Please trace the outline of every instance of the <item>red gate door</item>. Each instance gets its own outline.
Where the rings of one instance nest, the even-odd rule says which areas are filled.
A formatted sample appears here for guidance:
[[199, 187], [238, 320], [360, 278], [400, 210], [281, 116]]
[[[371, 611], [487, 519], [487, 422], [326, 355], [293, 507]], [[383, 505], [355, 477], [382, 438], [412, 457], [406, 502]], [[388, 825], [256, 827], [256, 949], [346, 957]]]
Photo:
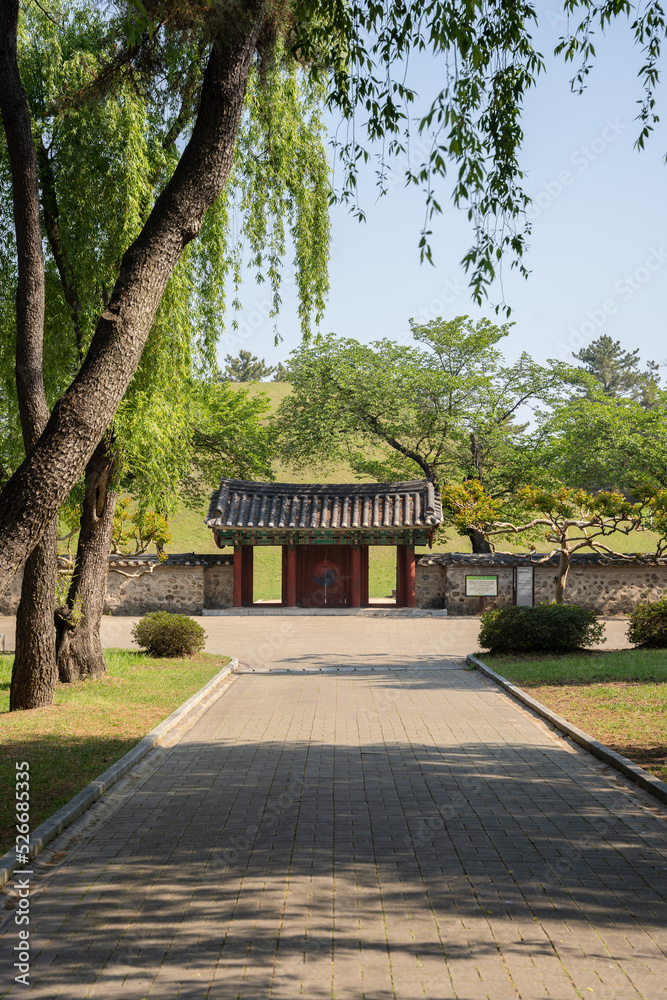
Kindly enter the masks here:
[[301, 565], [299, 574], [300, 590], [300, 603], [305, 607], [344, 607], [351, 603], [350, 593], [351, 575], [351, 546], [321, 545], [298, 546]]

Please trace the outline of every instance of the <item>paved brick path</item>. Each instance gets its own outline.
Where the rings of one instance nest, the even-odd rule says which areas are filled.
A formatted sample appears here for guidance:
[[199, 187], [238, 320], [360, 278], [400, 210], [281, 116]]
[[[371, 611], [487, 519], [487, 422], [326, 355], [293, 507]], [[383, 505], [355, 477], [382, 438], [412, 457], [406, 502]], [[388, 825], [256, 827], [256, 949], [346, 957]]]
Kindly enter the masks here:
[[[379, 648], [375, 670], [331, 667], [330, 635], [298, 632], [288, 647], [280, 640], [261, 673], [258, 648], [247, 657], [253, 661], [169, 748], [160, 752], [159, 764], [91, 834], [72, 847], [32, 903], [33, 987], [16, 986], [8, 993], [52, 1000], [287, 1000], [418, 1000], [517, 1000], [626, 1000], [667, 998], [667, 815], [644, 794], [556, 734], [475, 672], [431, 649], [436, 667], [392, 668], [399, 654], [414, 663], [416, 655], [389, 629], [393, 649]], [[14, 941], [10, 930], [0, 941], [3, 961]], [[418, 640], [419, 659], [430, 643], [428, 627]], [[308, 641], [315, 650], [310, 669], [300, 645]]]

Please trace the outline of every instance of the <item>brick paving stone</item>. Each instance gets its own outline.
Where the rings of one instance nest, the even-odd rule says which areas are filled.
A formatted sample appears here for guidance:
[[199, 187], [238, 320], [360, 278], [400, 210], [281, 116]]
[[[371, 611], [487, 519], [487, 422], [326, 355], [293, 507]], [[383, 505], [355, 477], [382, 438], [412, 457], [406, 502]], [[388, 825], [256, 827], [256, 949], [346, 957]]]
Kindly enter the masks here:
[[[442, 620], [381, 620], [307, 618], [281, 620], [273, 641], [265, 618], [246, 659], [264, 668], [242, 672], [161, 758], [156, 768], [47, 876], [32, 903], [34, 954], [31, 987], [11, 986], [6, 994], [54, 1000], [304, 1000], [571, 1000], [667, 1000], [667, 825], [662, 807], [562, 738], [479, 675], [445, 654]], [[358, 671], [336, 671], [342, 651], [350, 664], [352, 635], [358, 645]], [[0, 940], [0, 958], [5, 961], [13, 942], [10, 925]], [[2, 989], [12, 980], [3, 970]]]

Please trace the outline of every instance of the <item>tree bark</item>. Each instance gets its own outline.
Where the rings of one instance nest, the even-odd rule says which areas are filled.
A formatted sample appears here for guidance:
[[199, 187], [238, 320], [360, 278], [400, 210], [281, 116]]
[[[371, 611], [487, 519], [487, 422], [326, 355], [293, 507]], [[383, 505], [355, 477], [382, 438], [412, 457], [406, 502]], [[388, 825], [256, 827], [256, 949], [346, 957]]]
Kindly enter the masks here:
[[[264, 14], [264, 4], [255, 0], [230, 7], [223, 34], [214, 40], [202, 87], [199, 110], [192, 136], [168, 185], [158, 199], [140, 235], [123, 256], [119, 276], [107, 307], [101, 316], [87, 356], [74, 381], [55, 407], [40, 439], [0, 495], [0, 590], [4, 589], [43, 534], [83, 470], [110, 423], [136, 369], [165, 286], [185, 246], [198, 235], [205, 213], [221, 192], [229, 177], [248, 76]], [[0, 73], [0, 91], [7, 83]]]
[[471, 543], [472, 552], [475, 554], [482, 554], [491, 553], [493, 550], [490, 543], [483, 533], [473, 528], [469, 527], [465, 532]]
[[[28, 103], [20, 77], [17, 54], [18, 0], [6, 0], [0, 7], [0, 107], [10, 161], [17, 253], [18, 275], [16, 299], [17, 334], [16, 359], [16, 382], [19, 410], [26, 455], [34, 447], [50, 417], [43, 384], [44, 271], [37, 168]], [[10, 711], [40, 707], [52, 703], [56, 683], [55, 638], [53, 615], [57, 566], [57, 518], [55, 509], [44, 523], [45, 531], [26, 562], [16, 625], [16, 646], [10, 693]]]
[[75, 567], [65, 608], [59, 609], [56, 615], [58, 675], [61, 682], [70, 683], [90, 678], [98, 678], [106, 675], [106, 663], [101, 643], [100, 628], [106, 589], [114, 512], [117, 494], [113, 486], [115, 464], [111, 449], [112, 444], [111, 435], [107, 434], [98, 445], [86, 468], [85, 493]]
[[10, 711], [40, 708], [52, 703], [57, 679], [55, 648], [54, 610], [57, 569], [57, 523], [55, 518], [25, 563], [20, 602], [17, 612], [15, 653], [10, 690]]
[[482, 450], [475, 432], [470, 432], [469, 437], [470, 444], [471, 462], [477, 474], [477, 478], [482, 485], [483, 473], [483, 465]]
[[571, 562], [571, 554], [569, 550], [561, 547], [560, 552], [558, 574], [556, 584], [556, 589], [555, 602], [558, 604], [565, 604], [565, 591], [568, 574]]

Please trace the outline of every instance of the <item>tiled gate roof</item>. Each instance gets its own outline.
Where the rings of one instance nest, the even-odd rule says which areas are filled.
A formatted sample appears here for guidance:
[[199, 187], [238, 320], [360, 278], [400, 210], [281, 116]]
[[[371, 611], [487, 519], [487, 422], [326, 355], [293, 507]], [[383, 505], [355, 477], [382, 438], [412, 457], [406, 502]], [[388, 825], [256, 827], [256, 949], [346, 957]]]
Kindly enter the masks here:
[[227, 532], [237, 529], [263, 529], [340, 532], [366, 530], [372, 531], [414, 529], [433, 531], [442, 521], [442, 508], [439, 495], [430, 481], [422, 480], [395, 483], [351, 484], [280, 484], [223, 479], [219, 488], [213, 494], [206, 522], [209, 527]]

